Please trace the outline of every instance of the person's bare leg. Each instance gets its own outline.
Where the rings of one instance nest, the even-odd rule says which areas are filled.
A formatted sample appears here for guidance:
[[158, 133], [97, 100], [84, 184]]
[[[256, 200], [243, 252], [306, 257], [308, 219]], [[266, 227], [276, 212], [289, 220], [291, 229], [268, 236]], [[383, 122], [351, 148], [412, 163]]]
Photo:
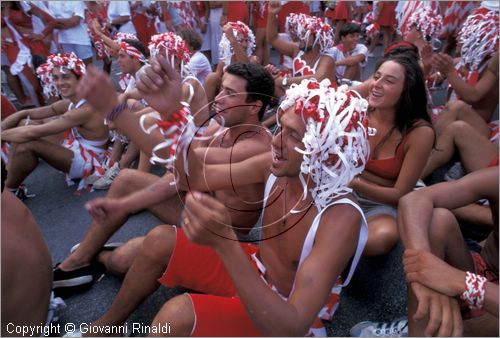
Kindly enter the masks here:
[[392, 249], [399, 239], [399, 235], [395, 218], [389, 215], [378, 215], [368, 219], [368, 239], [363, 254], [366, 256], [374, 256], [386, 254]]
[[267, 43], [266, 34], [266, 29], [264, 28], [257, 28], [255, 31], [255, 36], [256, 44], [255, 55], [259, 58], [259, 62], [263, 65], [267, 65], [269, 62], [269, 48]]
[[494, 226], [493, 215], [489, 206], [482, 205], [475, 203], [463, 207], [452, 210], [454, 215], [461, 223], [463, 222], [472, 227], [476, 228], [483, 227], [493, 229]]
[[183, 337], [190, 336], [194, 327], [195, 321], [195, 315], [193, 305], [190, 296], [186, 294], [183, 294], [175, 297], [166, 302], [154, 318], [151, 325], [152, 326], [164, 325], [166, 323], [171, 323], [170, 327], [171, 331], [168, 335], [169, 336]]
[[173, 226], [163, 225], [152, 229], [145, 238], [141, 248], [139, 252], [126, 275], [122, 285], [110, 308], [97, 320], [91, 324], [96, 326], [111, 325], [122, 325], [128, 317], [137, 307], [145, 299], [150, 295], [157, 290], [160, 285], [158, 280], [163, 274], [170, 260], [170, 257], [175, 247], [176, 239], [176, 231]]
[[473, 126], [477, 131], [485, 136], [489, 136], [490, 131], [487, 122], [469, 105], [463, 101], [459, 100], [450, 100], [446, 105], [443, 111], [442, 111], [434, 125], [436, 132], [439, 135], [443, 131], [453, 122], [457, 120], [461, 120], [466, 122]]
[[111, 251], [104, 250], [100, 252], [97, 257], [97, 261], [103, 264], [109, 272], [115, 275], [121, 276], [125, 275], [132, 264], [134, 260], [141, 248], [144, 240], [144, 236], [140, 236], [132, 239], [123, 245]]
[[344, 78], [346, 78], [351, 80], [355, 80], [359, 81], [360, 77], [361, 77], [361, 73], [359, 64], [358, 64], [351, 66], [347, 66], [345, 71], [344, 74]]
[[438, 135], [435, 148], [433, 149], [421, 176], [424, 178], [431, 174], [433, 171], [447, 163], [452, 159], [456, 149], [457, 149], [463, 165], [467, 172], [470, 172], [487, 167], [492, 158], [498, 153], [498, 147], [490, 142], [488, 138], [483, 135], [467, 122], [457, 120], [452, 123]]
[[[101, 224], [95, 221], [92, 222], [79, 247], [64, 260], [58, 267], [65, 271], [70, 271], [89, 264], [94, 257], [100, 252], [102, 247], [106, 242], [128, 219], [128, 215], [124, 215], [113, 224]], [[107, 197], [114, 198], [120, 198], [147, 187], [158, 181], [159, 177], [155, 175], [131, 169], [125, 169], [120, 172], [108, 191]], [[176, 193], [171, 198], [162, 202], [147, 209], [164, 222], [171, 224], [176, 224], [182, 209], [182, 203]]]
[[144, 172], [150, 172], [151, 170], [151, 166], [150, 157], [145, 153], [141, 151], [139, 155], [139, 159], [138, 170]]
[[339, 43], [340, 43], [340, 31], [342, 28], [345, 22], [345, 20], [336, 20], [335, 23], [335, 34], [334, 39], [335, 45]]
[[[466, 271], [473, 271], [474, 267], [474, 263], [461, 233], [457, 222], [450, 211], [445, 209], [434, 209], [429, 230], [429, 239], [432, 253], [457, 268]], [[417, 308], [417, 301], [411, 287], [408, 287], [408, 314], [409, 336], [424, 336], [424, 332], [429, 318], [425, 318], [417, 322], [412, 320]]]
[[29, 96], [25, 94], [25, 93], [22, 86], [20, 78], [17, 76], [12, 75], [10, 72], [10, 67], [8, 66], [2, 66], [2, 70], [4, 71], [6, 75], [7, 83], [12, 92], [16, 97], [20, 104], [24, 104], [28, 102], [29, 98]]
[[381, 29], [383, 33], [383, 46], [384, 50], [390, 45], [393, 39], [393, 33], [391, 27], [381, 27]]
[[16, 145], [8, 166], [8, 175], [5, 183], [6, 187], [13, 189], [18, 188], [19, 186], [24, 180], [37, 166], [40, 158], [44, 159], [48, 164], [55, 168], [64, 172], [68, 172], [71, 166], [73, 156], [73, 152], [62, 146], [41, 139]]
[[486, 313], [479, 317], [474, 318], [470, 319], [464, 321], [464, 337], [499, 337], [499, 318], [492, 315], [488, 313]]
[[109, 166], [115, 165], [114, 164], [114, 163], [119, 162], [122, 156], [124, 148], [125, 147], [121, 140], [117, 139], [113, 142], [113, 144], [109, 160]]
[[119, 161], [119, 165], [120, 169], [122, 169], [129, 168], [133, 161], [137, 159], [139, 155], [139, 149], [135, 143], [130, 141], [128, 144], [127, 148]]

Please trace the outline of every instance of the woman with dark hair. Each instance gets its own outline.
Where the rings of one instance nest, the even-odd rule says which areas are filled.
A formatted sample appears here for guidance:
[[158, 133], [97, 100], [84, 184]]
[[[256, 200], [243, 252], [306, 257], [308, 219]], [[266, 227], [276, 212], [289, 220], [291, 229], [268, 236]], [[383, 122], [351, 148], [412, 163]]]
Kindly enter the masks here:
[[369, 224], [368, 242], [364, 251], [365, 255], [379, 255], [387, 253], [396, 243], [399, 238], [396, 221], [396, 210], [399, 199], [414, 189], [433, 146], [435, 137], [427, 109], [427, 98], [422, 70], [417, 61], [410, 56], [399, 55], [384, 59], [377, 65], [370, 87], [368, 99], [369, 105], [369, 129], [371, 154], [364, 172], [351, 182], [351, 186], [358, 195], [359, 200]]

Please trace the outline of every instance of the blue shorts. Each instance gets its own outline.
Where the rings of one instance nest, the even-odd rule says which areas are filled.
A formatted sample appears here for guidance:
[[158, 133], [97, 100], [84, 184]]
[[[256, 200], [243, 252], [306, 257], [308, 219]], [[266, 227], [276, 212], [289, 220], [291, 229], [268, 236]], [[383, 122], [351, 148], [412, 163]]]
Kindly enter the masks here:
[[379, 215], [388, 215], [396, 218], [397, 213], [397, 209], [389, 205], [373, 201], [360, 195], [356, 193], [355, 194], [358, 199], [358, 203], [362, 210], [367, 220], [372, 217]]
[[84, 60], [93, 57], [93, 53], [92, 48], [91, 46], [75, 44], [67, 43], [61, 43], [61, 46], [64, 52], [68, 52], [69, 53], [74, 52], [80, 59]]

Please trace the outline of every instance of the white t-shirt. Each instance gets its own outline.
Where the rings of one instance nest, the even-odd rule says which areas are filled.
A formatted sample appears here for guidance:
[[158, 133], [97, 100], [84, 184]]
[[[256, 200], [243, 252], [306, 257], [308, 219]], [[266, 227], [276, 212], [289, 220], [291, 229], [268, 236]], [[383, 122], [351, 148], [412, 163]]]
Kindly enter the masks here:
[[203, 84], [207, 75], [212, 72], [212, 68], [209, 60], [204, 54], [197, 50], [192, 56], [188, 65], [193, 75]]
[[48, 4], [50, 12], [56, 19], [67, 18], [71, 18], [72, 16], [76, 16], [80, 17], [80, 21], [78, 25], [67, 29], [59, 29], [55, 30], [57, 33], [57, 38], [59, 43], [66, 43], [91, 46], [91, 42], [87, 32], [87, 28], [84, 22], [84, 14], [85, 6], [82, 1], [49, 1]]
[[[365, 56], [364, 61], [360, 63], [361, 68], [362, 67], [366, 66], [367, 62], [367, 58], [368, 50], [366, 46], [362, 44], [357, 44], [355, 48], [352, 51], [344, 53], [341, 49], [342, 49], [342, 45], [340, 44], [328, 50], [326, 54], [332, 57], [337, 62], [346, 58], [350, 56], [360, 55], [361, 54]], [[344, 78], [345, 69], [346, 71], [346, 66], [342, 65], [336, 65], [336, 75], [338, 79]]]
[[131, 13], [130, 6], [128, 1], [110, 1], [108, 6], [107, 15], [110, 22], [117, 18], [121, 16], [129, 16], [129, 20], [126, 24], [121, 25], [118, 31], [123, 33], [127, 33], [136, 34], [135, 28], [131, 20]]

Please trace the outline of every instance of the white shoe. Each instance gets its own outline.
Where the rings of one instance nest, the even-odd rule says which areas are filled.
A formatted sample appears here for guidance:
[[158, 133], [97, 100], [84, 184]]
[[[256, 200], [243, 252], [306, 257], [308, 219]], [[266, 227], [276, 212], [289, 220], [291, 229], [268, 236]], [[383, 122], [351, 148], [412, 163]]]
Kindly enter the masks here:
[[104, 175], [93, 183], [93, 188], [97, 190], [104, 190], [109, 188], [109, 187], [120, 171], [119, 165], [117, 161], [115, 164], [106, 171]]
[[465, 173], [464, 172], [463, 168], [460, 162], [455, 162], [453, 166], [452, 165], [446, 173], [445, 172], [444, 179], [446, 181], [454, 181], [459, 179], [463, 177]]

